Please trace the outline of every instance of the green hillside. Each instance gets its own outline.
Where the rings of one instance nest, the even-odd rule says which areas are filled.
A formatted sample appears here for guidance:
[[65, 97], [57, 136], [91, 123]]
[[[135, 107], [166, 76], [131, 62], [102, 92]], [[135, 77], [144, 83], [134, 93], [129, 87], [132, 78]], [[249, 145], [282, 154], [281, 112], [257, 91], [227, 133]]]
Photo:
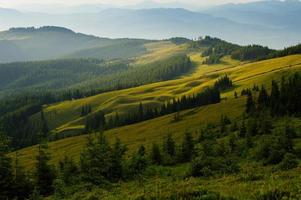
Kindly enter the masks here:
[[[109, 115], [117, 109], [120, 113], [136, 108], [139, 103], [154, 105], [160, 104], [168, 99], [201, 91], [205, 87], [214, 84], [218, 77], [227, 74], [233, 82], [235, 87], [222, 93], [223, 100], [219, 103], [179, 112], [180, 119], [175, 121], [174, 114], [164, 116], [136, 124], [108, 130], [104, 134], [112, 144], [118, 138], [128, 147], [127, 157], [136, 152], [140, 145], [144, 145], [149, 153], [154, 143], [161, 144], [170, 133], [177, 143], [181, 143], [184, 133], [190, 132], [196, 140], [205, 128], [211, 126], [214, 134], [218, 134], [221, 127], [220, 123], [222, 115], [226, 116], [233, 122], [241, 124], [246, 106], [246, 97], [240, 95], [242, 90], [263, 84], [269, 88], [272, 80], [280, 81], [282, 76], [287, 77], [301, 70], [301, 55], [296, 55], [251, 63], [242, 63], [233, 60], [228, 57], [223, 57], [223, 64], [213, 65], [202, 65], [203, 58], [198, 54], [193, 53], [189, 56], [196, 67], [192, 73], [175, 80], [160, 82], [129, 89], [106, 93], [83, 99], [64, 102], [44, 107], [44, 113], [51, 127], [59, 127], [54, 129], [57, 133], [75, 129], [83, 129], [83, 120], [78, 114], [82, 105], [91, 104], [94, 111], [103, 110]], [[174, 195], [179, 196], [189, 196], [193, 199], [203, 195], [211, 195], [213, 199], [217, 198], [250, 199], [263, 198], [275, 195], [284, 195], [288, 194], [297, 199], [300, 192], [298, 175], [301, 170], [300, 166], [290, 170], [283, 171], [273, 166], [266, 166], [256, 161], [252, 157], [239, 158], [240, 171], [234, 174], [215, 175], [209, 178], [186, 177], [190, 172], [191, 167], [189, 163], [179, 164], [172, 166], [152, 166], [143, 175], [143, 180], [138, 179], [117, 183], [110, 190], [95, 186], [87, 190], [86, 186], [82, 185], [73, 186], [70, 190], [66, 191], [66, 199], [85, 199], [101, 197], [105, 199], [111, 199], [130, 198], [134, 199], [145, 198], [170, 198]], [[55, 164], [64, 159], [65, 155], [79, 163], [79, 156], [87, 142], [87, 135], [83, 135], [59, 140], [49, 143], [49, 151], [52, 156], [51, 163]], [[34, 166], [38, 146], [32, 146], [18, 151], [20, 163], [29, 170]], [[301, 126], [300, 118], [290, 117], [286, 119], [296, 130], [300, 130]], [[284, 121], [280, 118], [275, 118], [272, 129], [276, 132], [282, 130]], [[234, 135], [227, 135], [220, 137], [219, 142], [227, 141]], [[300, 139], [294, 139], [296, 151], [301, 148]], [[234, 90], [238, 93], [238, 98], [234, 98]], [[260, 142], [261, 139], [254, 137], [254, 141]], [[253, 148], [251, 152], [257, 150]]]
[[[141, 101], [145, 105], [158, 105], [174, 98], [180, 97], [184, 95], [192, 94], [200, 91], [205, 87], [213, 84], [218, 77], [227, 74], [234, 81], [235, 89], [238, 93], [245, 88], [251, 87], [255, 84], [267, 84], [273, 79], [279, 78], [286, 73], [300, 70], [301, 65], [300, 63], [301, 57], [298, 55], [258, 62], [258, 63], [241, 64], [237, 61], [232, 60], [228, 57], [224, 57], [224, 63], [216, 65], [202, 65], [202, 58], [197, 54], [192, 54], [191, 59], [196, 67], [194, 72], [179, 79], [165, 82], [156, 83], [126, 90], [119, 91], [115, 91], [83, 99], [72, 101], [67, 101], [46, 107], [44, 111], [50, 126], [54, 133], [59, 133], [66, 130], [83, 129], [83, 120], [80, 116], [80, 111], [82, 106], [88, 104], [92, 106], [93, 113], [100, 110], [104, 111], [107, 115], [113, 114], [118, 111], [120, 115], [136, 108]], [[223, 97], [233, 97], [233, 91], [223, 93]]]
[[[0, 112], [1, 131], [11, 137], [11, 145], [16, 151], [9, 151], [9, 139], [0, 133], [0, 155], [3, 160], [3, 170], [14, 169], [14, 172], [1, 173], [3, 177], [15, 177], [11, 182], [18, 186], [14, 195], [31, 195], [32, 200], [40, 196], [46, 199], [184, 199], [240, 200], [301, 199], [300, 165], [301, 153], [301, 109], [299, 101], [301, 92], [301, 57], [298, 46], [279, 51], [275, 51], [259, 46], [239, 46], [214, 38], [207, 38], [196, 42], [188, 40], [175, 45], [175, 39], [168, 41], [157, 41], [144, 44], [145, 52], [136, 49], [139, 54], [122, 59], [99, 60], [95, 59], [70, 59], [47, 61], [1, 64], [0, 68], [3, 72], [1, 85], [4, 91], [14, 90], [18, 88], [28, 91], [41, 89], [42, 93], [26, 94], [16, 97], [8, 97], [1, 101]], [[77, 55], [87, 53], [79, 50]], [[98, 53], [91, 48], [88, 52]], [[109, 55], [104, 50], [101, 55]], [[23, 166], [27, 173], [22, 172]]]

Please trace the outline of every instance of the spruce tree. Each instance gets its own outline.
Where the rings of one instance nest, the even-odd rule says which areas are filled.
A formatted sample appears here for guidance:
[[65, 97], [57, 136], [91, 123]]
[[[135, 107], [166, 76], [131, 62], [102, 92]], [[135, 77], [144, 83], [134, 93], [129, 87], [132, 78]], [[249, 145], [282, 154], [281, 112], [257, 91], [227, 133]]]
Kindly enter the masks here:
[[272, 82], [272, 86], [270, 100], [271, 106], [271, 110], [273, 114], [279, 114], [280, 102], [280, 92], [279, 87], [277, 82], [273, 80]]
[[109, 179], [113, 181], [117, 181], [119, 180], [123, 177], [124, 169], [124, 161], [123, 157], [124, 157], [126, 151], [126, 147], [123, 145], [119, 139], [116, 139], [116, 141], [112, 149], [111, 156], [111, 165], [109, 171]]
[[163, 148], [164, 152], [168, 155], [172, 157], [175, 156], [176, 152], [175, 145], [175, 141], [173, 139], [171, 134], [168, 134], [168, 135], [165, 141]]
[[162, 162], [162, 157], [161, 152], [159, 146], [155, 143], [154, 142], [152, 146], [151, 157], [152, 163], [155, 164], [160, 165]]
[[183, 162], [187, 162], [191, 161], [192, 158], [194, 154], [194, 143], [193, 138], [190, 132], [186, 132], [182, 143], [181, 150], [181, 161]]
[[0, 132], [0, 199], [12, 199], [13, 197], [13, 185], [14, 181], [12, 165], [12, 162], [11, 158], [6, 154], [9, 152], [9, 140], [5, 135]]
[[246, 113], [251, 113], [255, 111], [255, 104], [253, 98], [252, 93], [248, 93], [247, 96], [246, 111]]
[[141, 145], [138, 150], [137, 153], [135, 153], [130, 162], [129, 169], [129, 170], [133, 176], [137, 175], [144, 171], [148, 165], [148, 161], [146, 157], [146, 151], [144, 146], [142, 145]]
[[55, 178], [55, 173], [54, 168], [53, 166], [49, 164], [50, 158], [51, 158], [49, 153], [48, 152], [48, 146], [46, 142], [38, 144], [38, 154], [36, 158], [36, 168], [35, 177], [36, 185], [38, 189], [40, 194], [46, 196], [52, 193], [54, 189], [53, 186], [53, 182]]
[[27, 199], [31, 194], [33, 190], [33, 186], [29, 178], [26, 174], [23, 167], [20, 165], [18, 155], [19, 157], [18, 152], [16, 152], [15, 159], [15, 164], [14, 169], [15, 169], [14, 188], [14, 194], [15, 198], [20, 199]]
[[87, 146], [81, 154], [80, 165], [83, 178], [83, 180], [91, 183], [96, 185], [100, 185], [106, 183], [109, 178], [109, 172], [111, 164], [111, 148], [106, 138], [103, 134], [104, 133], [100, 133], [97, 137], [95, 143], [90, 135], [88, 138]]
[[71, 185], [78, 175], [79, 173], [78, 167], [76, 165], [74, 161], [67, 156], [65, 154], [63, 161], [62, 159], [59, 163], [59, 177], [63, 182], [66, 185]]

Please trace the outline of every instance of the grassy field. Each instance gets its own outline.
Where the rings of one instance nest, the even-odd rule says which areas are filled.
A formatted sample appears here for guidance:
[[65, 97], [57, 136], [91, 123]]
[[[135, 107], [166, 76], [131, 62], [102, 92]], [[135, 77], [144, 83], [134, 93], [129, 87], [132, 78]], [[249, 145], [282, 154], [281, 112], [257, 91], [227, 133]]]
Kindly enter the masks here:
[[[271, 79], [279, 79], [284, 75], [301, 69], [301, 56], [299, 55], [269, 60], [253, 63], [241, 63], [228, 57], [223, 58], [223, 63], [216, 65], [202, 65], [203, 58], [197, 53], [191, 53], [190, 57], [195, 66], [194, 71], [177, 79], [169, 81], [161, 82], [123, 90], [110, 92], [78, 100], [67, 101], [45, 107], [44, 112], [53, 133], [59, 133], [72, 130], [79, 132], [83, 129], [84, 120], [80, 115], [82, 106], [88, 104], [92, 106], [93, 112], [104, 111], [108, 116], [117, 112], [120, 114], [126, 113], [137, 108], [137, 105], [141, 102], [145, 105], [157, 106], [169, 100], [185, 95], [189, 95], [200, 91], [207, 86], [213, 85], [216, 79], [224, 74], [228, 74], [235, 84], [235, 89], [238, 93], [244, 88], [251, 87], [255, 84], [259, 85], [263, 84], [270, 85]], [[223, 97], [229, 98], [233, 98], [233, 90], [223, 93]]]
[[[280, 79], [282, 75], [301, 70], [301, 55], [291, 56], [253, 63], [240, 63], [227, 57], [223, 58], [223, 64], [206, 66], [201, 64], [203, 59], [199, 54], [193, 53], [191, 59], [195, 65], [195, 71], [177, 79], [114, 92], [110, 92], [87, 98], [73, 101], [68, 101], [49, 106], [45, 106], [44, 112], [51, 126], [56, 132], [69, 131], [80, 131], [83, 127], [83, 119], [79, 116], [81, 107], [86, 104], [92, 105], [94, 113], [98, 110], [103, 110], [107, 113], [112, 113], [117, 111], [121, 113], [137, 107], [138, 103], [157, 105], [169, 99], [197, 92], [207, 86], [212, 85], [218, 76], [228, 74], [234, 82], [236, 91], [253, 86], [253, 84], [269, 84], [272, 79]], [[233, 90], [222, 93], [223, 99], [222, 103], [206, 106], [191, 110], [181, 112], [181, 120], [178, 122], [173, 122], [173, 115], [168, 115], [155, 119], [132, 125], [106, 131], [106, 134], [112, 142], [117, 137], [121, 139], [129, 148], [129, 152], [141, 144], [148, 146], [155, 141], [161, 141], [167, 134], [172, 133], [175, 138], [180, 138], [185, 131], [196, 132], [206, 123], [215, 123], [219, 121], [222, 114], [226, 114], [233, 118], [239, 117], [243, 111], [245, 103], [245, 97], [234, 99]], [[53, 163], [57, 163], [66, 154], [78, 160], [80, 151], [86, 142], [85, 135], [69, 138], [49, 143], [50, 149], [53, 156]], [[33, 165], [36, 152], [36, 147], [30, 147], [20, 151], [20, 160], [25, 166], [29, 168]]]
[[[191, 132], [195, 137], [206, 124], [218, 124], [222, 115], [228, 115], [231, 120], [240, 119], [245, 108], [246, 98], [241, 96], [234, 99], [234, 91], [240, 92], [243, 88], [251, 88], [254, 84], [259, 85], [264, 84], [269, 86], [272, 80], [279, 80], [283, 77], [296, 71], [301, 71], [301, 55], [297, 55], [251, 63], [243, 63], [233, 60], [229, 57], [223, 57], [222, 64], [214, 65], [202, 65], [203, 59], [197, 52], [191, 52], [190, 57], [196, 67], [192, 72], [174, 80], [156, 83], [119, 91], [110, 92], [83, 99], [62, 102], [54, 105], [45, 105], [44, 111], [53, 131], [59, 134], [66, 131], [81, 131], [83, 127], [83, 118], [79, 117], [82, 105], [90, 104], [95, 112], [102, 110], [109, 114], [116, 112], [122, 113], [136, 108], [139, 103], [154, 105], [158, 105], [167, 100], [201, 91], [204, 87], [212, 85], [218, 77], [227, 74], [234, 82], [234, 88], [222, 93], [222, 102], [180, 112], [180, 120], [175, 122], [172, 114], [143, 122], [106, 131], [105, 134], [112, 144], [118, 137], [128, 148], [127, 155], [132, 154], [142, 143], [148, 150], [154, 142], [160, 143], [170, 133], [177, 142], [181, 141], [185, 132]], [[258, 196], [274, 190], [288, 191], [296, 195], [295, 199], [301, 199], [301, 167], [286, 171], [275, 170], [274, 166], [263, 166], [259, 163], [242, 159], [239, 165], [241, 169], [239, 173], [208, 178], [194, 178], [186, 176], [189, 170], [189, 164], [178, 165], [173, 167], [166, 167], [154, 166], [147, 170], [141, 179], [111, 185], [109, 189], [94, 187], [87, 190], [85, 186], [79, 185], [75, 187], [70, 199], [120, 199], [143, 199], [143, 197], [158, 199], [165, 199], [174, 194], [178, 195], [196, 192], [205, 189], [213, 192], [217, 192], [226, 197], [233, 197], [237, 199], [257, 199]], [[82, 151], [87, 141], [87, 134], [54, 141], [49, 143], [49, 150], [52, 156], [51, 163], [56, 165], [66, 155], [78, 162]], [[37, 146], [33, 146], [18, 151], [20, 163], [30, 172], [34, 169]], [[293, 119], [294, 126], [300, 131], [301, 125], [301, 119]], [[295, 140], [296, 147], [301, 149], [301, 140]], [[257, 180], [250, 180], [254, 175]], [[173, 44], [159, 44], [168, 46]]]

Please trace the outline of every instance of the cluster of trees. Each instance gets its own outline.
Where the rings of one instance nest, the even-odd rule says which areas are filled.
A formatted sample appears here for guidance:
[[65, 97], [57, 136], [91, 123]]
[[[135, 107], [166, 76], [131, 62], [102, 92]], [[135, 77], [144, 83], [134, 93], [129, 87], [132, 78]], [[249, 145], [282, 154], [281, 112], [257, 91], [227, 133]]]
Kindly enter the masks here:
[[202, 92], [196, 95], [190, 96], [184, 96], [178, 99], [173, 99], [173, 100], [163, 104], [159, 109], [148, 107], [144, 107], [141, 102], [135, 112], [130, 112], [121, 116], [117, 113], [113, 116], [111, 116], [106, 119], [102, 111], [98, 112], [97, 113], [87, 117], [85, 125], [85, 129], [87, 132], [96, 131], [112, 128], [120, 126], [132, 124], [144, 121], [165, 115], [178, 112], [187, 109], [193, 108], [210, 104], [219, 103], [221, 99], [219, 90], [216, 86], [212, 88], [207, 88]]
[[192, 43], [192, 47], [196, 48], [197, 47], [204, 47], [208, 48], [201, 54], [205, 57], [209, 57], [204, 61], [204, 64], [217, 64], [221, 62], [220, 60], [224, 55], [229, 55], [234, 59], [244, 61], [254, 61], [274, 58], [297, 54], [301, 54], [301, 44], [294, 46], [289, 47], [282, 50], [277, 50], [269, 49], [268, 47], [264, 47], [259, 45], [255, 45], [241, 46], [227, 42], [217, 38], [214, 38], [207, 36], [205, 38], [201, 38], [197, 41]]
[[268, 59], [273, 58], [282, 57], [290, 55], [299, 54], [301, 53], [301, 44], [297, 44], [299, 45], [289, 47], [282, 50], [277, 51], [271, 54], [264, 58], [262, 59]]
[[207, 46], [208, 48], [203, 54], [203, 56], [209, 56], [208, 61], [215, 62], [213, 63], [208, 63], [206, 64], [211, 64], [220, 63], [219, 59], [224, 56], [227, 55], [231, 55], [232, 58], [244, 61], [247, 60], [256, 60], [275, 52], [275, 51], [268, 48], [257, 45], [241, 46], [229, 43], [225, 41], [216, 38], [212, 38], [208, 36], [206, 36], [206, 37], [198, 42], [198, 45], [203, 46]]
[[258, 45], [250, 45], [242, 47], [232, 52], [231, 55], [232, 58], [235, 59], [243, 61], [258, 60], [264, 59], [264, 58], [272, 53], [276, 52], [275, 51], [268, 48], [269, 47], [265, 47]]
[[225, 90], [233, 87], [233, 83], [231, 79], [227, 76], [229, 75], [226, 75], [220, 78], [215, 82], [214, 87], [219, 89], [220, 90]]
[[255, 45], [241, 46], [227, 42], [217, 38], [214, 38], [207, 36], [204, 38], [199, 39], [194, 46], [199, 47], [206, 47], [207, 49], [203, 52], [202, 56], [208, 57], [204, 62], [204, 64], [216, 64], [220, 63], [220, 59], [224, 56], [227, 55], [231, 55], [232, 58], [235, 59], [243, 61], [248, 61], [264, 59], [269, 56], [276, 52], [275, 50], [272, 50], [267, 47], [264, 47], [259, 45]]
[[33, 104], [35, 105], [29, 105], [20, 109], [16, 111], [12, 112], [0, 119], [1, 129], [2, 132], [6, 133], [6, 135], [12, 138], [11, 146], [14, 148], [21, 148], [25, 146], [37, 143], [38, 139], [38, 134], [41, 134], [43, 130], [42, 130], [45, 125], [45, 120], [43, 117], [43, 124], [42, 121], [42, 117], [40, 121], [35, 124], [30, 122], [30, 121], [29, 117], [38, 112], [42, 109], [41, 105], [37, 105]]
[[84, 105], [83, 107], [82, 105], [81, 112], [81, 116], [85, 116], [92, 112], [92, 108], [91, 105]]
[[299, 115], [301, 112], [300, 97], [301, 99], [301, 76], [297, 73], [287, 79], [282, 78], [280, 84], [275, 81], [272, 81], [271, 86], [271, 90], [270, 94], [264, 86], [259, 89], [258, 87], [258, 96], [257, 101], [253, 96], [250, 90], [247, 94], [248, 98], [247, 99], [247, 105], [246, 109], [247, 113], [251, 113], [257, 111], [268, 110], [274, 115], [282, 116], [283, 115]]

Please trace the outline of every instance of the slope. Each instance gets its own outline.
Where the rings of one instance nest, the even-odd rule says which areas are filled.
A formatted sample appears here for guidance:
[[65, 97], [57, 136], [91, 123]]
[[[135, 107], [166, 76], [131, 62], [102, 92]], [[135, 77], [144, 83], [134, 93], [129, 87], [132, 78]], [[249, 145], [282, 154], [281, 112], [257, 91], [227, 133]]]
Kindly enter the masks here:
[[[191, 75], [184, 76], [180, 79], [152, 84], [116, 92], [112, 92], [99, 95], [85, 99], [69, 102], [65, 102], [46, 107], [44, 112], [49, 121], [56, 121], [51, 125], [59, 127], [55, 130], [61, 131], [69, 127], [76, 128], [82, 128], [81, 121], [83, 120], [76, 114], [81, 105], [85, 103], [91, 103], [94, 110], [121, 111], [129, 110], [140, 102], [152, 104], [157, 104], [169, 98], [180, 96], [202, 90], [205, 86], [212, 85], [218, 76], [227, 73], [235, 83], [235, 91], [239, 92], [244, 88], [252, 87], [254, 85], [267, 84], [273, 79], [279, 80], [283, 76], [301, 70], [301, 56], [297, 55], [263, 61], [255, 63], [249, 63], [241, 64], [224, 57], [224, 62], [229, 64], [211, 66], [201, 65], [202, 58], [197, 54], [192, 54], [191, 58], [197, 66], [196, 71]], [[244, 110], [245, 102], [245, 97], [234, 98], [233, 90], [223, 93], [224, 100], [220, 103], [181, 112], [181, 120], [178, 122], [174, 122], [173, 115], [169, 115], [137, 124], [132, 125], [110, 130], [105, 132], [111, 142], [116, 137], [120, 138], [123, 143], [127, 144], [130, 150], [134, 149], [141, 144], [148, 146], [154, 141], [159, 141], [169, 133], [172, 133], [178, 140], [185, 131], [196, 132], [205, 124], [218, 122], [222, 114], [227, 114], [230, 118], [234, 119], [240, 116]], [[85, 143], [86, 134], [76, 137], [68, 138], [50, 143], [49, 145], [53, 156], [52, 162], [56, 163], [59, 160], [66, 154], [78, 160], [80, 151]], [[33, 165], [37, 147], [33, 146], [19, 151], [21, 163], [29, 168]]]
[[[174, 80], [146, 85], [140, 87], [119, 91], [115, 91], [83, 99], [72, 101], [68, 101], [49, 106], [44, 109], [45, 114], [53, 133], [60, 133], [66, 131], [75, 130], [79, 133], [83, 128], [84, 119], [80, 117], [81, 107], [84, 105], [91, 105], [93, 112], [103, 111], [108, 115], [117, 113], [122, 114], [135, 110], [140, 102], [147, 106], [158, 106], [163, 103], [174, 98], [180, 97], [184, 95], [191, 95], [200, 91], [205, 87], [213, 84], [216, 79], [221, 75], [228, 74], [235, 84], [235, 90], [239, 93], [243, 88], [252, 86], [254, 84], [265, 84], [270, 82], [273, 77], [278, 78], [284, 72], [289, 71], [300, 70], [301, 55], [292, 56], [253, 63], [240, 63], [227, 57], [223, 57], [223, 64], [213, 65], [202, 65], [202, 59], [198, 54], [192, 53], [191, 59], [196, 67], [193, 73]], [[223, 97], [233, 97], [233, 91], [223, 93]]]

